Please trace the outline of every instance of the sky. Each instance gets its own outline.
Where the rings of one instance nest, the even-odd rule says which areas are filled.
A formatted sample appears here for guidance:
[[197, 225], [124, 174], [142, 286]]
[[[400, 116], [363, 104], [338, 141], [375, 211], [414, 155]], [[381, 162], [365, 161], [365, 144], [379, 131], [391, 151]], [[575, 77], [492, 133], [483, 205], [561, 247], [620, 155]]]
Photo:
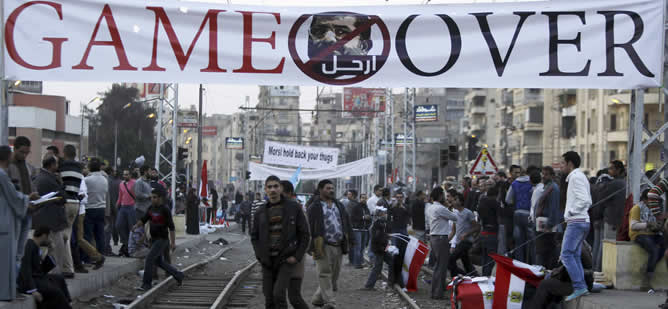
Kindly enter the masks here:
[[[311, 0], [307, 1], [301, 0], [198, 0], [198, 2], [208, 2], [249, 5], [300, 6], [335, 6], [339, 8], [343, 6], [378, 5], [421, 5], [430, 4], [486, 2], [516, 2], [516, 0], [495, 1], [491, 0]], [[213, 84], [204, 86], [205, 90], [203, 106], [204, 114], [231, 114], [240, 111], [238, 107], [244, 104], [246, 96], [250, 97], [251, 106], [256, 105], [259, 87], [255, 85], [230, 85]], [[81, 103], [87, 103], [111, 87], [111, 83], [75, 82], [52, 82], [46, 81], [43, 85], [43, 94], [65, 96], [71, 103], [70, 112], [76, 116], [79, 112]], [[191, 105], [197, 106], [198, 100], [198, 84], [179, 84], [179, 104], [181, 108], [187, 108]], [[314, 108], [315, 104], [317, 91], [315, 86], [302, 86], [301, 89], [300, 108]], [[331, 87], [324, 91], [341, 91], [336, 87]], [[91, 107], [95, 107], [100, 101], [92, 103]]]

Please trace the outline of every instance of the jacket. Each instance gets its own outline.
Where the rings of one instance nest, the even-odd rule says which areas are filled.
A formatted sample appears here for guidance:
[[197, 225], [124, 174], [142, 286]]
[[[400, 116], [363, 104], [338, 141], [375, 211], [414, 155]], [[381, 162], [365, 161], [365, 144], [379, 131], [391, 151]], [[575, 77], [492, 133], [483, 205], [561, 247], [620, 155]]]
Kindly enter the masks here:
[[424, 201], [417, 199], [413, 201], [411, 209], [412, 225], [413, 230], [425, 231], [426, 227], [425, 210], [425, 205]]
[[[33, 214], [33, 227], [37, 227], [44, 226], [48, 227], [55, 232], [61, 231], [67, 227], [67, 219], [65, 211], [65, 199], [60, 199], [54, 201], [48, 202], [41, 205]], [[63, 197], [66, 195], [63, 187], [56, 175], [44, 169], [41, 169], [35, 180], [33, 185], [37, 190], [38, 194], [43, 195], [52, 192], [58, 192], [58, 196]]]
[[[312, 241], [308, 251], [312, 254], [324, 252], [325, 241], [324, 240], [325, 235], [324, 224], [324, 214], [322, 207], [320, 196], [314, 196], [312, 202], [309, 206], [307, 212], [310, 229], [311, 233]], [[348, 215], [343, 206], [339, 201], [333, 200], [334, 205], [338, 208], [339, 213], [341, 214], [343, 238], [341, 245], [342, 253], [347, 255], [349, 246], [353, 243], [350, 237], [352, 230]]]
[[595, 184], [591, 186], [592, 203], [597, 205], [596, 207], [592, 207], [589, 211], [589, 214], [591, 221], [595, 222], [603, 220], [604, 216], [604, 211], [607, 205], [607, 202], [598, 203], [603, 200], [607, 197], [606, 190], [607, 192], [607, 187], [614, 178], [613, 178], [607, 174], [602, 174], [597, 180]]
[[601, 198], [605, 198], [612, 195], [608, 200], [602, 203], [606, 205], [603, 211], [603, 217], [606, 223], [616, 227], [620, 226], [623, 220], [625, 202], [626, 198], [626, 189], [625, 191], [626, 183], [623, 177], [617, 177], [609, 183], [605, 191], [605, 195]]
[[134, 185], [135, 206], [138, 211], [146, 212], [151, 205], [151, 199], [150, 201], [151, 196], [152, 188], [149, 182], [142, 178], [139, 178]]
[[[292, 256], [296, 258], [298, 262], [302, 260], [309, 244], [310, 238], [309, 230], [304, 213], [299, 205], [294, 201], [281, 199], [280, 203], [283, 205], [281, 240], [281, 251], [278, 256], [279, 264], [284, 262], [287, 258]], [[273, 265], [270, 250], [270, 241], [269, 220], [267, 212], [267, 207], [268, 203], [264, 203], [257, 208], [254, 218], [254, 222], [251, 224], [250, 231], [251, 240], [257, 260], [264, 266], [271, 268], [278, 265]]]
[[371, 251], [375, 254], [379, 255], [383, 255], [387, 246], [389, 242], [389, 226], [385, 219], [377, 219], [373, 224], [371, 228]]
[[565, 220], [570, 223], [576, 221], [589, 222], [589, 218], [588, 211], [592, 204], [589, 181], [579, 168], [572, 170], [569, 174], [566, 179], [568, 183], [564, 216]]
[[[370, 212], [366, 204], [363, 204], [356, 201], [350, 201], [351, 212], [350, 217], [352, 229], [359, 230], [368, 230], [371, 225], [371, 221]], [[364, 219], [364, 216], [369, 216], [369, 219]]]
[[[7, 170], [7, 173], [13, 183], [18, 186], [18, 190], [25, 194], [29, 194], [36, 191], [33, 181], [33, 177], [40, 172], [35, 169], [35, 168], [26, 161], [22, 161], [20, 162], [12, 159]], [[28, 188], [24, 188], [21, 186], [20, 173], [17, 164], [25, 164], [27, 169], [29, 178], [27, 182], [31, 186]]]
[[532, 184], [530, 182], [529, 176], [521, 176], [514, 181], [511, 185], [505, 200], [508, 205], [513, 204], [515, 209], [527, 210], [528, 211], [530, 210], [531, 206]]
[[109, 187], [107, 179], [100, 171], [90, 173], [84, 180], [86, 184], [87, 189], [88, 201], [85, 206], [86, 209], [105, 209], [109, 198]]
[[560, 190], [557, 184], [553, 181], [545, 185], [545, 189], [536, 206], [536, 217], [548, 217], [548, 224], [550, 228], [554, 229], [555, 226], [563, 221], [563, 215], [560, 209]]

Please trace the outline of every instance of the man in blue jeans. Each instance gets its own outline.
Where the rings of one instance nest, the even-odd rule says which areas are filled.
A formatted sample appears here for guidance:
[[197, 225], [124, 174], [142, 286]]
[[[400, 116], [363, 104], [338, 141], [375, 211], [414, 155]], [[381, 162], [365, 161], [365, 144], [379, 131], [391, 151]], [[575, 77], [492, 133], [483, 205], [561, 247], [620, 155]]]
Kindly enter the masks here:
[[364, 249], [369, 240], [369, 229], [371, 225], [371, 217], [370, 212], [366, 204], [366, 197], [363, 193], [363, 202], [357, 202], [357, 190], [350, 190], [351, 196], [350, 204], [351, 210], [351, 223], [355, 240], [353, 251], [351, 249], [352, 263], [355, 268], [359, 269], [363, 268], [363, 255]]
[[573, 293], [565, 298], [566, 301], [570, 301], [588, 293], [587, 287], [584, 277], [584, 272], [581, 259], [582, 244], [586, 237], [590, 227], [590, 222], [588, 211], [592, 204], [589, 181], [579, 168], [581, 161], [580, 157], [576, 152], [570, 151], [562, 155], [561, 166], [561, 170], [568, 175], [566, 179], [567, 187], [566, 203], [564, 217], [567, 224], [563, 239], [561, 253], [561, 260], [566, 268], [573, 285]]

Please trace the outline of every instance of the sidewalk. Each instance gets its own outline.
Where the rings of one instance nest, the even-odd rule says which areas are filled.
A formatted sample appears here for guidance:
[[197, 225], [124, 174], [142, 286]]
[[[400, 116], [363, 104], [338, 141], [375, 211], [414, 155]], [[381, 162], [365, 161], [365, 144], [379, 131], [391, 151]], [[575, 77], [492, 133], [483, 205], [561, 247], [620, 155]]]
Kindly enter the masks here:
[[[67, 279], [68, 288], [71, 296], [73, 299], [107, 286], [112, 282], [127, 273], [135, 272], [142, 268], [144, 264], [144, 259], [113, 257], [107, 257], [104, 266], [98, 270], [89, 269], [89, 273], [85, 274], [77, 273], [74, 279]], [[207, 234], [193, 235], [187, 235], [178, 233], [176, 239], [177, 248], [176, 252], [183, 252], [186, 248], [190, 248], [196, 246], [201, 242], [205, 241]], [[23, 300], [17, 300], [10, 302], [0, 302], [0, 309], [32, 309], [36, 308], [35, 303], [33, 298], [30, 296]], [[114, 246], [112, 251], [117, 252], [121, 246]]]
[[617, 309], [621, 308], [626, 309], [647, 309], [658, 308], [658, 305], [663, 304], [666, 299], [666, 293], [662, 291], [654, 294], [647, 294], [646, 292], [636, 291], [616, 290], [604, 290], [600, 293], [593, 293], [587, 296], [581, 297], [578, 299], [565, 304], [564, 309]]

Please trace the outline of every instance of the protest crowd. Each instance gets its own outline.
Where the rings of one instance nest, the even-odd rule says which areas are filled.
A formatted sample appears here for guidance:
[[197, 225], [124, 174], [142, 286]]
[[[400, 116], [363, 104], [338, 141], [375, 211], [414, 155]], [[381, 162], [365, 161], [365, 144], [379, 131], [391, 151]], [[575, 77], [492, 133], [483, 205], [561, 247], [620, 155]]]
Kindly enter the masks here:
[[[297, 198], [292, 182], [271, 175], [264, 183], [264, 192], [237, 194], [229, 201], [226, 196], [213, 198], [213, 208], [202, 214], [208, 222], [234, 213], [243, 233], [249, 233], [255, 254], [262, 267], [263, 291], [267, 308], [310, 308], [301, 294], [306, 254], [314, 258], [319, 287], [310, 300], [310, 305], [335, 309], [339, 274], [349, 268], [368, 271], [367, 281], [359, 284], [359, 290], [374, 292], [382, 271], [386, 266], [389, 286], [407, 287], [404, 277], [406, 255], [421, 259], [434, 276], [423, 281], [429, 285], [431, 299], [445, 301], [452, 297], [451, 286], [465, 277], [493, 277], [499, 270], [499, 256], [542, 268], [549, 273], [526, 301], [534, 308], [542, 308], [586, 295], [594, 289], [593, 273], [602, 271], [602, 241], [606, 239], [631, 240], [648, 252], [648, 259], [643, 290], [654, 292], [651, 284], [657, 265], [666, 254], [664, 193], [668, 190], [668, 181], [650, 171], [645, 175], [654, 182], [642, 188], [640, 202], [634, 206], [626, 196], [626, 174], [623, 162], [613, 161], [595, 176], [588, 177], [579, 169], [581, 157], [573, 151], [563, 154], [560, 168], [512, 165], [508, 173], [501, 171], [489, 176], [465, 177], [459, 182], [450, 177], [427, 192], [410, 192], [403, 186], [374, 186], [372, 192], [347, 191], [342, 198], [336, 197], [334, 183], [328, 179], [320, 180], [314, 193], [305, 204]], [[184, 274], [170, 264], [170, 251], [175, 249], [173, 220], [167, 185], [159, 180], [157, 171], [145, 165], [117, 173], [95, 157], [83, 162], [77, 161], [74, 147], [65, 145], [61, 157], [59, 148], [50, 146], [39, 169], [28, 164], [24, 158], [31, 152], [30, 139], [17, 136], [13, 151], [7, 146], [0, 146], [0, 202], [5, 233], [0, 235], [5, 248], [1, 268], [6, 275], [0, 287], [0, 299], [10, 300], [32, 293], [41, 308], [69, 308], [71, 302], [66, 280], [82, 273], [101, 270], [109, 256], [146, 258], [140, 290], [149, 290], [160, 266], [180, 284]], [[185, 210], [199, 212], [200, 201], [193, 188], [187, 193]], [[122, 244], [118, 252], [112, 252], [111, 242]]]

